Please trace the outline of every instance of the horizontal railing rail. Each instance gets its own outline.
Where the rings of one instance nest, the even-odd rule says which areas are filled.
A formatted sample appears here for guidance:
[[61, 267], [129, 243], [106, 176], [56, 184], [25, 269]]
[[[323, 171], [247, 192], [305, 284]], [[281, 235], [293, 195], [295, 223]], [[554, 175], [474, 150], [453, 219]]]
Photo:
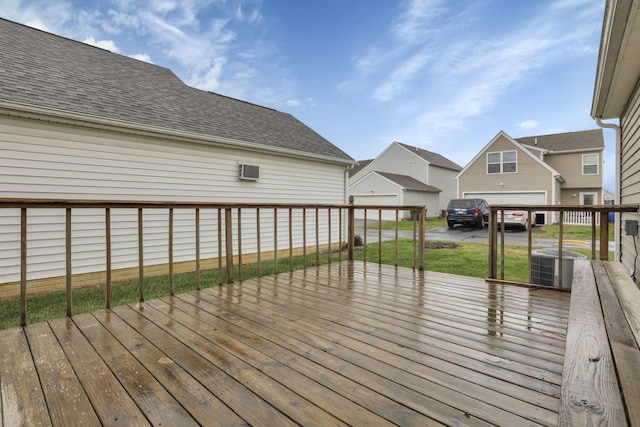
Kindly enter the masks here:
[[[169, 294], [173, 296], [176, 259], [194, 266], [196, 290], [201, 286], [202, 248], [206, 246], [211, 264], [217, 263], [218, 284], [243, 279], [243, 266], [255, 263], [258, 276], [262, 275], [262, 265], [267, 257], [273, 264], [273, 272], [278, 273], [281, 257], [288, 257], [292, 271], [294, 255], [303, 255], [303, 268], [307, 268], [307, 253], [316, 253], [315, 265], [319, 264], [321, 251], [336, 252], [339, 260], [354, 260], [356, 211], [382, 220], [382, 211], [394, 211], [397, 219], [401, 212], [408, 212], [413, 220], [414, 268], [424, 271], [424, 225], [426, 210], [424, 206], [391, 206], [343, 204], [227, 203], [192, 202], [19, 199], [0, 199], [0, 254], [5, 263], [15, 261], [19, 285], [21, 325], [26, 325], [30, 256], [30, 245], [40, 251], [56, 239], [64, 243], [64, 273], [67, 317], [72, 315], [72, 294], [74, 275], [74, 257], [81, 258], [84, 252], [91, 254], [103, 264], [105, 269], [92, 271], [104, 275], [105, 308], [111, 307], [114, 264], [137, 269], [139, 302], [145, 301], [145, 268], [161, 264], [168, 267]], [[115, 244], [126, 255], [119, 255], [120, 261], [113, 260]], [[398, 234], [396, 226], [396, 266], [398, 262]], [[40, 255], [46, 262], [51, 256], [46, 255]]]
[[[591, 237], [590, 241], [591, 259], [609, 260], [609, 213], [639, 212], [639, 205], [518, 205], [494, 205], [490, 207], [489, 222], [489, 240], [488, 279], [492, 281], [505, 281], [505, 232], [504, 213], [508, 211], [523, 211], [527, 213], [527, 227], [528, 237], [527, 244], [529, 284], [533, 284], [532, 275], [532, 251], [533, 239], [532, 230], [536, 213], [552, 214], [558, 225], [558, 257], [557, 268], [558, 286], [562, 289], [563, 271], [564, 227], [568, 222], [572, 225], [585, 225], [591, 227]], [[513, 283], [515, 282], [507, 279], [507, 282]]]

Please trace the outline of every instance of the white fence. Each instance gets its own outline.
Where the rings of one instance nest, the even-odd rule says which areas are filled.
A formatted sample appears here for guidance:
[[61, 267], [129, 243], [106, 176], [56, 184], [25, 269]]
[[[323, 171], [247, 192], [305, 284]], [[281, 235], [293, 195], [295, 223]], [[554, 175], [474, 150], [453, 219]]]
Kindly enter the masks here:
[[[591, 212], [565, 211], [563, 214], [563, 223], [567, 225], [591, 225], [592, 221], [593, 213]], [[596, 213], [595, 217], [596, 221], [596, 226], [600, 226], [600, 215]]]

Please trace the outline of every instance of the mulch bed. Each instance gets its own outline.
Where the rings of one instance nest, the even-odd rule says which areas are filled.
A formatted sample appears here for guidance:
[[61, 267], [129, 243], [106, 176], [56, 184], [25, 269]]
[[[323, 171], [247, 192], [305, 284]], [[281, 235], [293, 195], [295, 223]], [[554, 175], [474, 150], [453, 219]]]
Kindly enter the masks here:
[[460, 246], [456, 243], [452, 242], [428, 242], [425, 244], [425, 248], [430, 249], [454, 249], [459, 247]]

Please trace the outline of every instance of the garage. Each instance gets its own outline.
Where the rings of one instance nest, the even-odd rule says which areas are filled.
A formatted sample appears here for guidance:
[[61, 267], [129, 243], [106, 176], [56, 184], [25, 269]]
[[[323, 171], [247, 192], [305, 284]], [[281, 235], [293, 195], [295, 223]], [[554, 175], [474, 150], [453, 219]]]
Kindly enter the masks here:
[[[486, 200], [490, 205], [502, 205], [506, 204], [521, 205], [548, 205], [546, 193], [545, 191], [531, 191], [529, 192], [470, 192], [464, 193], [464, 198], [478, 198]], [[545, 224], [545, 212], [537, 212], [535, 222], [537, 224]]]
[[[353, 195], [355, 205], [374, 205], [397, 206], [399, 205], [398, 196], [397, 194], [391, 194], [385, 195], [376, 194], [372, 195]], [[387, 210], [382, 210], [382, 221], [395, 221], [395, 211]], [[377, 210], [367, 210], [367, 220], [377, 220], [380, 218]], [[355, 209], [355, 219], [364, 219], [364, 210], [360, 209]]]

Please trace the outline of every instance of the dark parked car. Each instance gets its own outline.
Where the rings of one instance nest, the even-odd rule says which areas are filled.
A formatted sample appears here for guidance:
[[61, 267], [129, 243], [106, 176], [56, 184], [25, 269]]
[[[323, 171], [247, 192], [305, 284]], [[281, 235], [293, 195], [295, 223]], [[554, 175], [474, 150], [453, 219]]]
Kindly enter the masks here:
[[452, 228], [457, 224], [465, 224], [474, 225], [483, 229], [488, 222], [489, 210], [488, 203], [482, 199], [452, 199], [449, 202], [446, 212], [446, 216], [448, 227]]

